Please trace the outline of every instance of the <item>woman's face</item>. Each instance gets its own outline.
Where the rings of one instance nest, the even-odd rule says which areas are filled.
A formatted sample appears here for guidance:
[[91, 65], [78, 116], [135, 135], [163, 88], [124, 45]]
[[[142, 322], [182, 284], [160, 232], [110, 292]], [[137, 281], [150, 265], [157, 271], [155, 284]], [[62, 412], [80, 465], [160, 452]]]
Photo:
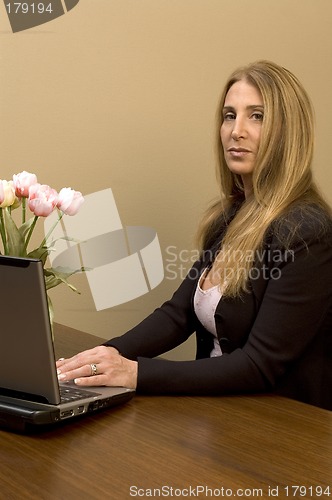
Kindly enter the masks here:
[[226, 163], [232, 172], [241, 176], [245, 189], [245, 193], [250, 193], [252, 186], [252, 173], [254, 169], [255, 163], [260, 141], [263, 118], [264, 114], [263, 99], [258, 89], [244, 80], [241, 80], [233, 84], [226, 95], [224, 106], [222, 111], [223, 115], [223, 122], [221, 126], [220, 134]]

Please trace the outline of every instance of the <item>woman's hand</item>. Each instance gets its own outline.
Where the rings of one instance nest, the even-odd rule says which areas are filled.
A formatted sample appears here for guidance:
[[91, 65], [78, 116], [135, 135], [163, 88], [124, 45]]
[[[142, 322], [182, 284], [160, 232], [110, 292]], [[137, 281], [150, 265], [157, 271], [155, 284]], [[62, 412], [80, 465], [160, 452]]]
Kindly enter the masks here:
[[114, 347], [99, 346], [92, 349], [84, 351], [68, 359], [60, 359], [56, 362], [58, 374], [58, 378], [60, 382], [73, 380], [77, 385], [84, 386], [96, 386], [100, 385], [107, 386], [121, 386], [136, 389], [137, 381], [138, 363], [122, 357]]

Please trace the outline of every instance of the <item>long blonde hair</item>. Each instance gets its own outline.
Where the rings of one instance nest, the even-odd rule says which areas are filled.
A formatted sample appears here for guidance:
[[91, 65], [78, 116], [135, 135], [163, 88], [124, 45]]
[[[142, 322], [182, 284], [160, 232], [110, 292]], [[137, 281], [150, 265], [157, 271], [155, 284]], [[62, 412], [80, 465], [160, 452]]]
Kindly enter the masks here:
[[[217, 113], [217, 149], [218, 163], [217, 176], [220, 187], [220, 197], [206, 212], [198, 231], [198, 239], [203, 249], [209, 245], [218, 231], [218, 227], [232, 205], [238, 204], [239, 208], [227, 228], [218, 257], [215, 263], [215, 271], [220, 272], [220, 280], [223, 284], [223, 295], [231, 297], [238, 296], [247, 289], [248, 279], [256, 255], [262, 246], [264, 237], [272, 222], [284, 215], [292, 204], [298, 203], [305, 207], [319, 206], [329, 213], [329, 207], [323, 199], [313, 181], [311, 168], [314, 142], [314, 121], [312, 105], [306, 92], [296, 77], [289, 71], [269, 61], [258, 61], [235, 71], [228, 80], [222, 93]], [[252, 179], [253, 183], [252, 195], [245, 199], [241, 177], [231, 172], [226, 164], [220, 138], [220, 129], [223, 117], [222, 111], [227, 93], [233, 84], [240, 80], [244, 80], [258, 89], [262, 96], [264, 108], [264, 115], [259, 148]], [[284, 242], [286, 248], [291, 236], [290, 230], [289, 240]]]

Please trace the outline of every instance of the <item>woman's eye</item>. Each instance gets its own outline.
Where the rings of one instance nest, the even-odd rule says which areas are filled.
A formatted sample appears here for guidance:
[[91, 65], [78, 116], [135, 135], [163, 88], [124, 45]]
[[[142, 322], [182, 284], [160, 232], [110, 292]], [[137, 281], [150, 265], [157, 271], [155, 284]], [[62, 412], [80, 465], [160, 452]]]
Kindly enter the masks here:
[[224, 115], [224, 120], [233, 120], [235, 119], [235, 115], [236, 114], [232, 113], [229, 112]]
[[263, 114], [261, 113], [253, 113], [252, 118], [253, 116], [254, 120], [261, 121], [263, 120]]

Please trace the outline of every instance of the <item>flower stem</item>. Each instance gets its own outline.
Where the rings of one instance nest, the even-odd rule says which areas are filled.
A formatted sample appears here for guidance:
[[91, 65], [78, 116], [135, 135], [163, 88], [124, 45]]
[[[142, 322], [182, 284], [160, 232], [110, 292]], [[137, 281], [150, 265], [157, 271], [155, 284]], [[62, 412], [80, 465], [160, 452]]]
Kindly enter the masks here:
[[52, 226], [45, 237], [44, 238], [40, 246], [42, 247], [43, 246], [47, 243], [47, 241], [57, 225], [60, 221], [62, 218], [64, 214], [64, 212], [61, 212], [59, 209], [58, 212], [58, 218]]
[[30, 229], [26, 238], [26, 239], [23, 250], [23, 255], [25, 255], [27, 251], [27, 248], [31, 238], [32, 234], [37, 222], [39, 217], [37, 216], [35, 216], [30, 228]]
[[23, 197], [22, 200], [22, 223], [23, 225], [26, 221], [26, 198]]
[[5, 224], [4, 219], [3, 212], [3, 208], [0, 208], [0, 231], [3, 244], [4, 254], [7, 255], [8, 255], [7, 239], [6, 234]]

